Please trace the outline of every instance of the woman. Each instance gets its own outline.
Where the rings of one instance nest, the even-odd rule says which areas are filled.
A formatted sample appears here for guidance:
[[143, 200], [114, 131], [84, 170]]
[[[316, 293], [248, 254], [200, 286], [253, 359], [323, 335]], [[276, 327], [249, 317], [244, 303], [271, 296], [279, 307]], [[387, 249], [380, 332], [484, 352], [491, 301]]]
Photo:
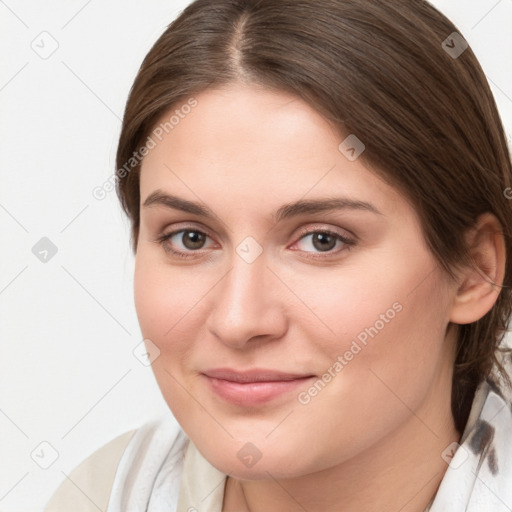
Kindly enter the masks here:
[[480, 65], [456, 28], [427, 2], [386, 0], [199, 0], [190, 5], [167, 29], [145, 58], [128, 98], [117, 155], [118, 193], [131, 222], [136, 263], [135, 296], [138, 318], [159, 387], [181, 429], [177, 432], [163, 422], [144, 426], [112, 442], [79, 467], [54, 497], [48, 510], [264, 512], [281, 511], [503, 511], [511, 509], [512, 414], [503, 338], [511, 311], [512, 209], [506, 193], [512, 185], [511, 163], [497, 109]]

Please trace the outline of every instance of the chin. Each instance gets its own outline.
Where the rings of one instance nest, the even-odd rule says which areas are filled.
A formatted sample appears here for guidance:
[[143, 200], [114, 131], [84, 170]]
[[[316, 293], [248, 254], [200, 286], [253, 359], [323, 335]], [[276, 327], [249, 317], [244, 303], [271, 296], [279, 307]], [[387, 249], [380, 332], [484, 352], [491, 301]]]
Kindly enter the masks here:
[[[211, 439], [200, 439], [196, 441], [191, 438], [202, 455], [218, 470], [237, 479], [254, 480], [273, 478], [292, 478], [307, 473], [305, 455], [299, 448], [284, 446], [280, 443], [242, 441], [235, 439], [226, 440], [215, 442]], [[300, 460], [300, 467], [297, 466]]]

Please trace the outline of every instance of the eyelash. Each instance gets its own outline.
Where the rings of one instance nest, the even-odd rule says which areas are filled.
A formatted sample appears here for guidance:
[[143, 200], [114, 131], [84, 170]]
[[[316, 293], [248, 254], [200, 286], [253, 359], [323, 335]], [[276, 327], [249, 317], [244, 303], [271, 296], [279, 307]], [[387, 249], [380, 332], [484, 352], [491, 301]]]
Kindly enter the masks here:
[[[180, 233], [190, 232], [199, 233], [211, 239], [211, 237], [205, 232], [198, 229], [187, 227], [161, 235], [154, 241], [160, 244], [167, 253], [170, 253], [180, 258], [186, 259], [196, 257], [201, 250], [178, 251], [178, 250], [172, 248], [167, 242], [174, 236]], [[339, 241], [346, 245], [345, 250], [348, 250], [357, 243], [356, 241], [348, 238], [328, 229], [309, 228], [303, 231], [295, 244], [306, 237], [312, 234], [323, 234], [335, 237]], [[308, 256], [307, 257], [312, 259], [325, 258], [342, 251], [339, 250], [337, 251], [326, 251], [323, 253], [321, 251]], [[326, 253], [326, 257], [321, 255]], [[312, 254], [305, 251], [308, 254]], [[209, 262], [210, 257], [208, 257]]]

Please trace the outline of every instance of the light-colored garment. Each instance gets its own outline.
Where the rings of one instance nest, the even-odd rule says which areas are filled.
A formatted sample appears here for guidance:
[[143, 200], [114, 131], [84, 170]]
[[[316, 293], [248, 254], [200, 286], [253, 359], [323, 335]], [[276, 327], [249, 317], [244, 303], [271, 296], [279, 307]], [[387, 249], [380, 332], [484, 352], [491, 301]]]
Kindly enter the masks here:
[[197, 512], [216, 511], [221, 512], [226, 476], [206, 461], [184, 433], [167, 419], [144, 424], [141, 428], [123, 434], [99, 449], [84, 461], [70, 474], [53, 495], [44, 512], [141, 512]]
[[476, 392], [469, 418], [458, 448], [454, 455], [444, 476], [429, 512], [510, 512], [512, 508], [512, 403], [509, 392], [503, 394], [492, 381], [486, 381], [480, 385]]
[[133, 430], [122, 435], [109, 442], [91, 455], [69, 474], [56, 491], [45, 508], [45, 512], [78, 512], [105, 511], [108, 505], [112, 486], [120, 460], [130, 440], [137, 431]]
[[[149, 424], [118, 438], [85, 461], [69, 478], [57, 492], [45, 512], [96, 512], [100, 510], [110, 512], [221, 512], [226, 476], [209, 463], [180, 429], [164, 421]], [[512, 508], [512, 415], [510, 397], [504, 397], [492, 382], [486, 381], [479, 386], [475, 395], [470, 415], [459, 446], [454, 446], [454, 458], [448, 458], [451, 454], [449, 448], [443, 455], [449, 464], [434, 500], [430, 507], [429, 512], [510, 512]], [[109, 478], [116, 466], [115, 477]]]

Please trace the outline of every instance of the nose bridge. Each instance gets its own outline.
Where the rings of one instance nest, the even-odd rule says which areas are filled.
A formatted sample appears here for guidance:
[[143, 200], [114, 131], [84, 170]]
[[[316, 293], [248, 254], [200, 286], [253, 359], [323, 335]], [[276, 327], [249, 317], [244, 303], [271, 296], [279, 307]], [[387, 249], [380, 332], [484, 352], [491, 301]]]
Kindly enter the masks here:
[[249, 260], [237, 253], [233, 253], [230, 270], [220, 282], [215, 293], [213, 306], [208, 322], [208, 327], [213, 334], [225, 343], [240, 348], [248, 341], [256, 336], [279, 336], [285, 326], [283, 312], [279, 306], [277, 297], [272, 293], [269, 287], [273, 275], [267, 268], [267, 262], [263, 253], [253, 260]]
[[224, 314], [250, 317], [248, 316], [264, 308], [270, 297], [266, 296], [266, 284], [268, 281], [268, 271], [265, 260], [262, 256], [249, 263], [236, 254], [233, 255], [231, 269], [225, 279], [220, 291], [219, 303], [226, 307]]

